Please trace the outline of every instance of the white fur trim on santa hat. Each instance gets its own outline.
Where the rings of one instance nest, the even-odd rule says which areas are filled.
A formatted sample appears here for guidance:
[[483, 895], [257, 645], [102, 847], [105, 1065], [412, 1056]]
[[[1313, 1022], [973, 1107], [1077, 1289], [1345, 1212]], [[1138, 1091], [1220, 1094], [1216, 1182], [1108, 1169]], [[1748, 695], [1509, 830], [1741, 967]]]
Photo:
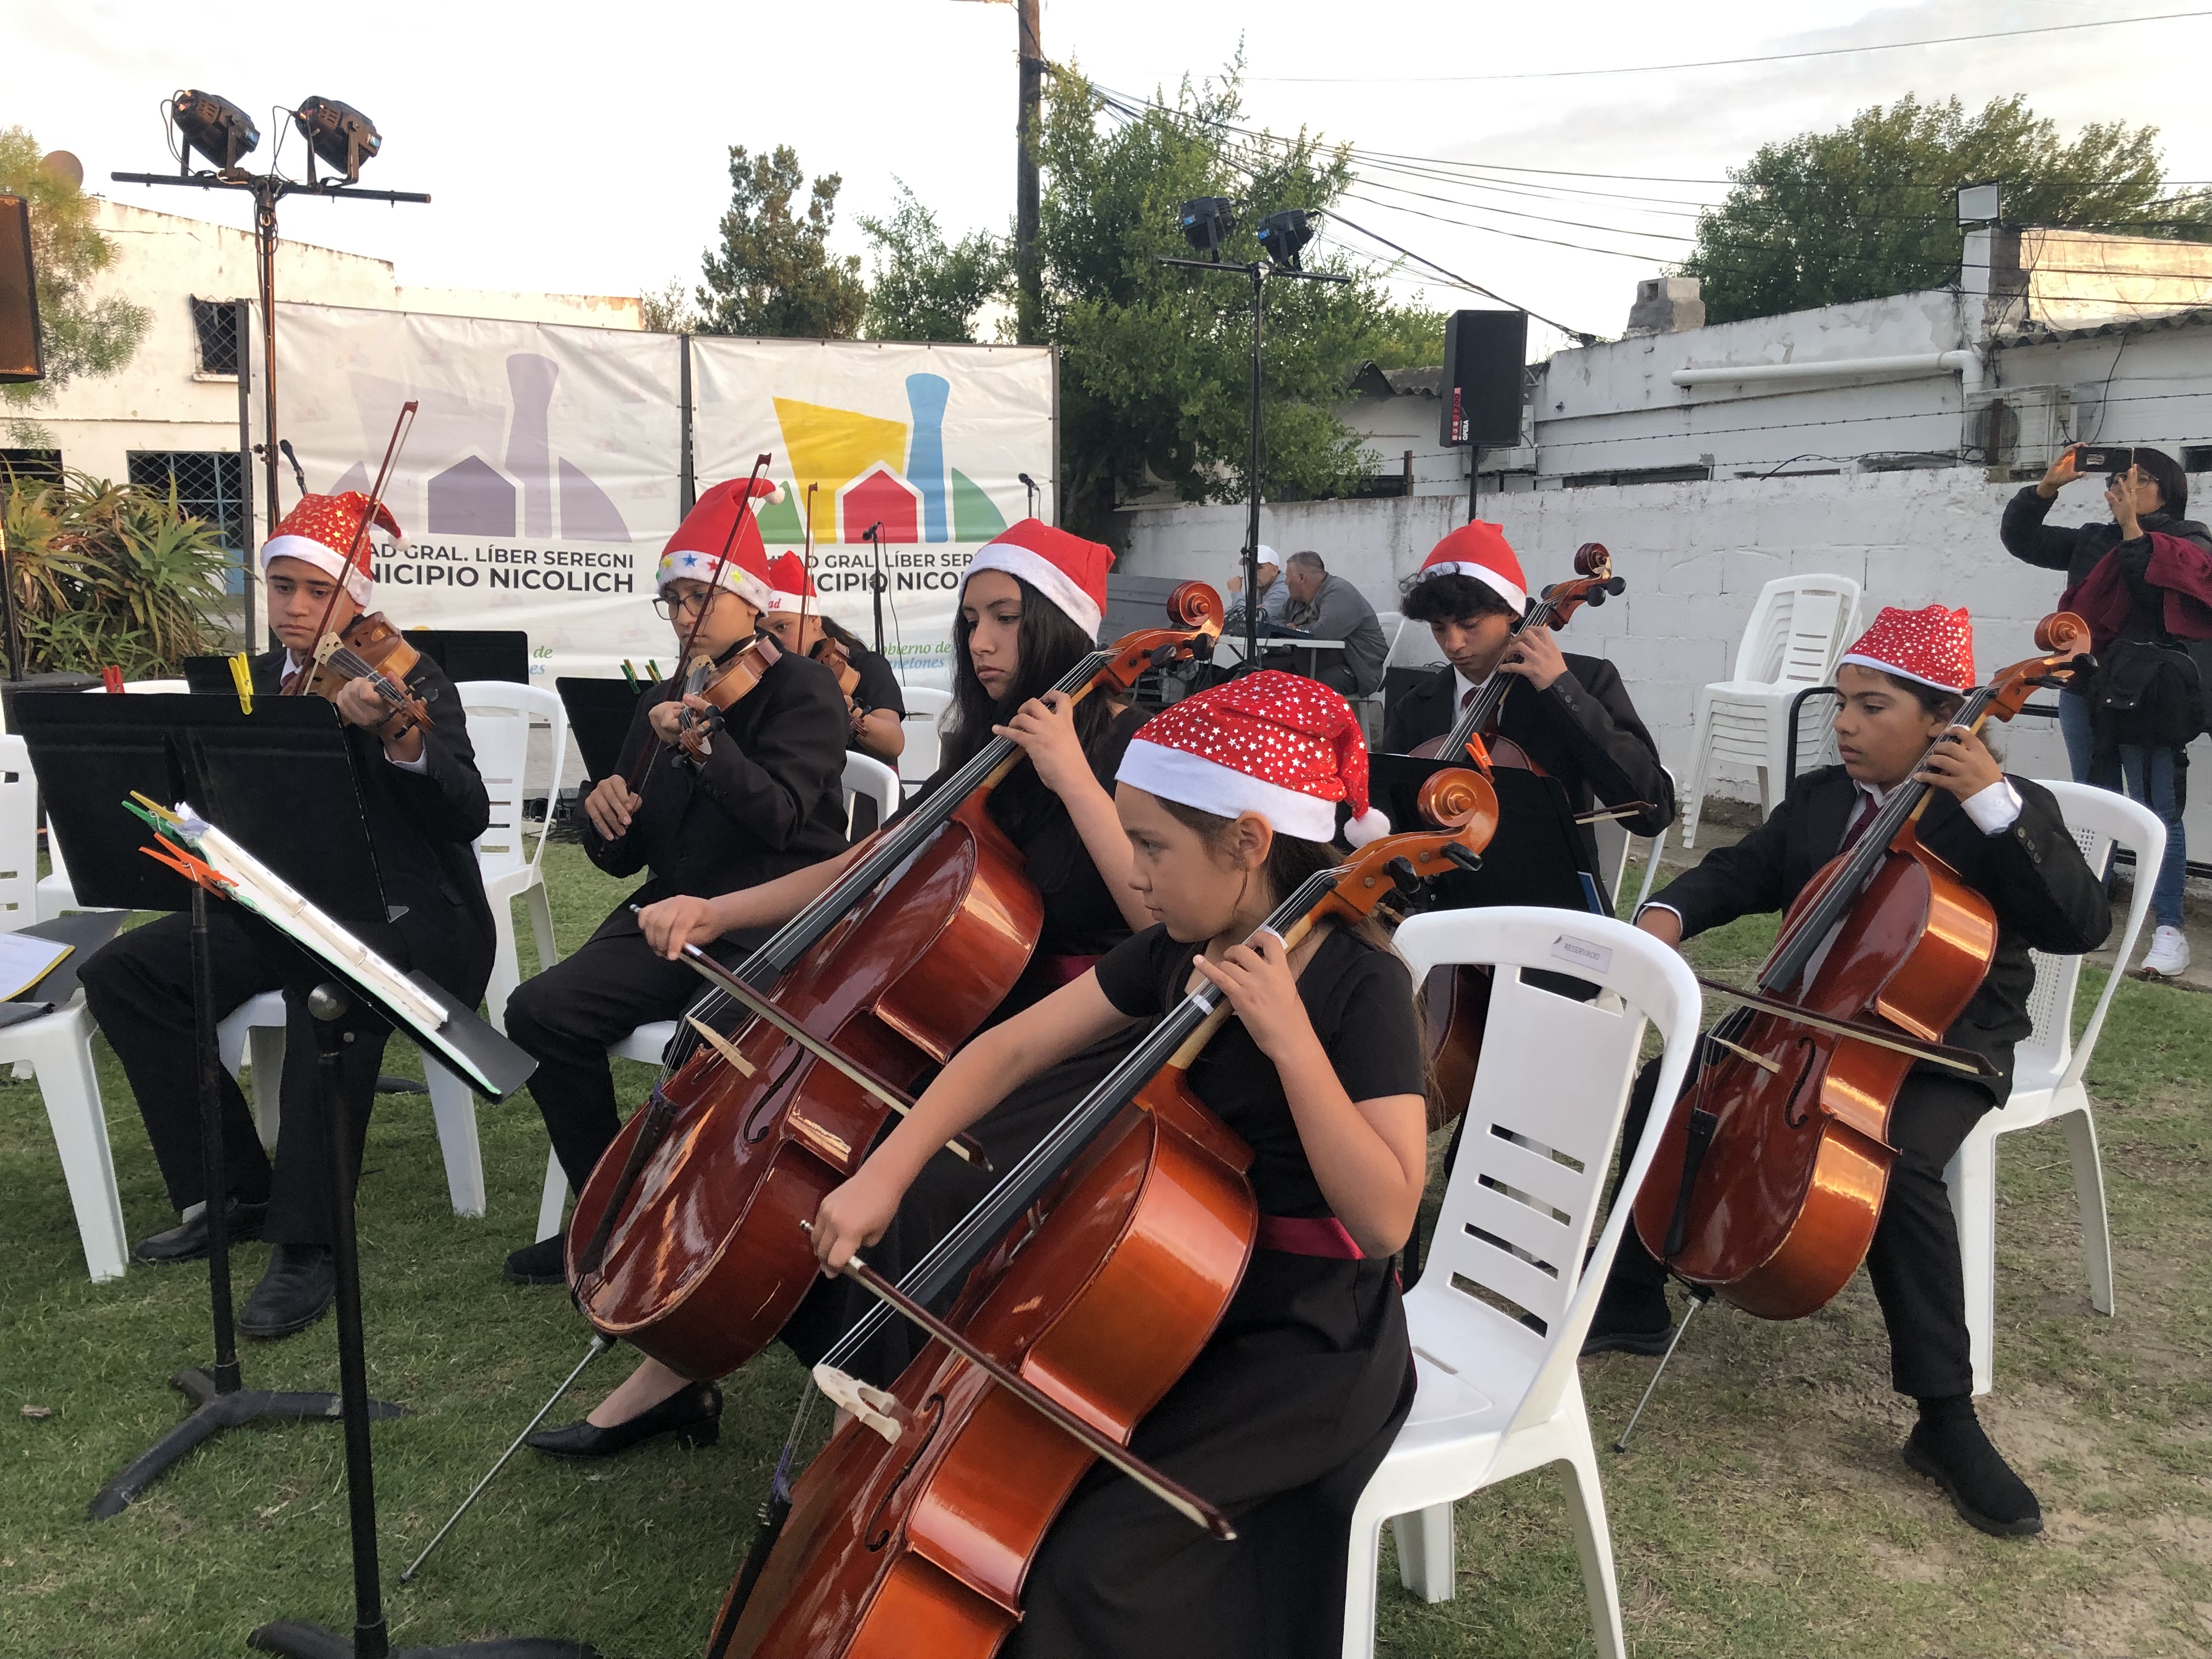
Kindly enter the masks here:
[[994, 542], [980, 549], [971, 560], [961, 581], [963, 594], [966, 581], [980, 570], [997, 569], [1027, 582], [1066, 615], [1086, 635], [1096, 637], [1103, 616], [1098, 605], [1070, 575], [1041, 555], [1008, 542]]
[[[665, 590], [673, 580], [687, 579], [707, 582], [714, 575], [715, 554], [695, 550], [672, 550], [662, 556], [657, 573], [657, 590]], [[733, 554], [722, 562], [717, 585], [730, 590], [763, 612], [771, 610], [775, 592], [769, 583], [744, 568]]]
[[1856, 665], [1895, 678], [1913, 681], [1954, 696], [1966, 696], [1974, 688], [1952, 686], [1869, 655], [1850, 652], [1838, 659], [1838, 666]]
[[1228, 818], [1249, 811], [1263, 817], [1277, 833], [1325, 843], [1335, 836], [1337, 803], [1259, 779], [1188, 750], [1149, 742], [1139, 737], [1131, 741], [1117, 769], [1116, 779], [1161, 798]]
[[1419, 573], [1422, 581], [1444, 574], [1456, 574], [1473, 578], [1488, 586], [1519, 612], [1526, 610], [1528, 598], [1527, 592], [1494, 568], [1475, 562], [1447, 561], [1426, 566]]
[[321, 543], [307, 537], [288, 534], [272, 537], [261, 549], [260, 567], [265, 577], [270, 562], [276, 558], [291, 558], [311, 565], [332, 577], [340, 579], [348, 594], [358, 604], [366, 606], [372, 603], [373, 580], [357, 567], [351, 567], [336, 552]]

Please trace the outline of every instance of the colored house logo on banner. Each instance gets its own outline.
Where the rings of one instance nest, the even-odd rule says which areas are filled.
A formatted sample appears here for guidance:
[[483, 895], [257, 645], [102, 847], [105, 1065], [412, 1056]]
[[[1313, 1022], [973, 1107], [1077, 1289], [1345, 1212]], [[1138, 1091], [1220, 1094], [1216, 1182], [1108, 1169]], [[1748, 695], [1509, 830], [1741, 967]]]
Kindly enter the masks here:
[[818, 486], [814, 497], [814, 542], [860, 544], [868, 527], [880, 522], [884, 544], [912, 545], [927, 543], [980, 544], [993, 539], [1007, 523], [982, 488], [947, 462], [943, 422], [951, 392], [950, 381], [935, 374], [915, 374], [904, 381], [912, 422], [904, 422], [782, 398], [773, 399], [793, 477], [787, 499], [759, 511], [763, 540], [772, 545], [799, 545], [805, 539], [804, 514], [809, 484]]

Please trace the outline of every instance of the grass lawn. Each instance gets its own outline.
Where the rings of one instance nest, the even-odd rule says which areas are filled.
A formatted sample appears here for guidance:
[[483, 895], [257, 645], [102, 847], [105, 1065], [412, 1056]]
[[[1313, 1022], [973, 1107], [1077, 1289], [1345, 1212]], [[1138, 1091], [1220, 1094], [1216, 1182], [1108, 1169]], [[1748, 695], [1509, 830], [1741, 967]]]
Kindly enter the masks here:
[[[2124, 986], [2093, 1068], [2118, 1256], [2118, 1318], [2088, 1308], [2066, 1156], [2055, 1128], [2001, 1142], [1997, 1387], [1984, 1416], [2044, 1500], [2049, 1528], [2040, 1540], [2003, 1543], [1970, 1531], [1897, 1456], [1911, 1408], [1887, 1392], [1886, 1341], [1863, 1276], [1820, 1316], [1774, 1326], [1717, 1307], [1701, 1316], [1629, 1454], [1601, 1453], [1631, 1646], [1638, 1655], [2124, 1656], [2212, 1653], [2212, 1202], [2203, 1084], [2212, 1074], [2212, 1000], [2179, 989]], [[689, 1454], [665, 1443], [597, 1468], [521, 1455], [413, 1586], [396, 1577], [583, 1350], [586, 1334], [562, 1292], [501, 1283], [500, 1258], [531, 1236], [546, 1147], [528, 1096], [480, 1110], [490, 1214], [470, 1222], [452, 1216], [426, 1099], [387, 1097], [374, 1119], [360, 1210], [372, 1390], [415, 1413], [375, 1429], [383, 1573], [394, 1645], [431, 1646], [501, 1633], [584, 1637], [613, 1659], [695, 1654], [737, 1563], [802, 1380], [778, 1350], [730, 1382], [721, 1444]], [[183, 1414], [167, 1376], [209, 1358], [204, 1273], [135, 1266], [119, 1283], [90, 1285], [35, 1086], [0, 1085], [0, 1656], [238, 1655], [254, 1625], [279, 1616], [351, 1626], [343, 1457], [335, 1423], [243, 1431], [201, 1449], [124, 1516], [95, 1527], [83, 1518], [91, 1493]], [[1593, 1646], [1557, 1478], [1541, 1472], [1461, 1505], [1458, 1599], [1431, 1608], [1404, 1595], [1386, 1553], [1382, 1645], [1391, 1655], [1565, 1656]], [[101, 1078], [131, 1237], [173, 1220], [126, 1087], [103, 1047]], [[335, 1389], [334, 1335], [327, 1321], [297, 1339], [245, 1348], [249, 1386]], [[623, 890], [560, 843], [546, 857], [563, 946], [580, 940]], [[1654, 1362], [1615, 1355], [1583, 1367], [1601, 1442], [1624, 1422]], [[1754, 963], [1771, 931], [1747, 922], [1698, 942], [1700, 964], [1735, 970]], [[580, 1402], [610, 1386], [629, 1362], [612, 1353], [579, 1386]], [[240, 1294], [258, 1277], [266, 1247], [237, 1251]], [[642, 1096], [647, 1068], [618, 1066], [629, 1097]], [[416, 1071], [412, 1048], [395, 1043], [386, 1069]]]

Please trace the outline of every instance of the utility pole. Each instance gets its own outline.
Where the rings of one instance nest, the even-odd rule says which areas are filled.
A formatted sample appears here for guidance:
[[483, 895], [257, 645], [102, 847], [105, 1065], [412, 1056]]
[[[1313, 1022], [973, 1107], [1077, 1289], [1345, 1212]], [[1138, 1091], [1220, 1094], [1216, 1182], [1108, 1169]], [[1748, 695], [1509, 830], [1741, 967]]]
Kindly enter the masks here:
[[1040, 188], [1035, 148], [1039, 137], [1042, 82], [1046, 66], [1040, 36], [1041, 0], [1015, 0], [1018, 22], [1018, 76], [1016, 252], [1018, 285], [1018, 338], [1024, 343], [1035, 343], [1042, 320], [1041, 282], [1035, 246], [1039, 224]]

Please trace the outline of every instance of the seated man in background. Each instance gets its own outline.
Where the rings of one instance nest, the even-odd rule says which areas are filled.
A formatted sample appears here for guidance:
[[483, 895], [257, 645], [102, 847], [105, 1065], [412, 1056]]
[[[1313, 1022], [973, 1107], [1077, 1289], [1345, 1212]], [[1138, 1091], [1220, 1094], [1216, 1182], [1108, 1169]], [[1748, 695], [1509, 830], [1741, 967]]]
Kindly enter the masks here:
[[1345, 579], [1329, 574], [1320, 555], [1309, 550], [1291, 555], [1284, 579], [1291, 599], [1284, 620], [1316, 638], [1344, 641], [1343, 659], [1323, 666], [1316, 678], [1346, 696], [1369, 696], [1380, 685], [1389, 647], [1375, 611], [1358, 588]]
[[[658, 956], [644, 942], [635, 909], [674, 896], [707, 896], [757, 884], [834, 856], [846, 846], [842, 775], [850, 718], [835, 678], [823, 665], [769, 645], [777, 657], [754, 687], [730, 708], [705, 760], [694, 760], [675, 741], [681, 711], [705, 712], [703, 698], [680, 699], [677, 683], [658, 684], [641, 696], [615, 775], [600, 781], [583, 800], [580, 838], [593, 864], [614, 877], [650, 872], [577, 951], [517, 988], [506, 1006], [507, 1035], [540, 1062], [529, 1085], [571, 1188], [580, 1190], [622, 1123], [606, 1048], [639, 1025], [677, 1018], [704, 989], [692, 969]], [[670, 540], [659, 562], [658, 605], [682, 646], [697, 627], [691, 653], [724, 661], [751, 641], [773, 596], [764, 546], [739, 483], [726, 483], [706, 492]], [[565, 1283], [562, 1237], [557, 1234], [507, 1255], [504, 1276], [520, 1285]], [[705, 948], [726, 962], [740, 955], [757, 939], [735, 934]], [[649, 748], [653, 757], [636, 792], [627, 782]], [[716, 572], [716, 550], [732, 548]]]
[[[1291, 599], [1288, 586], [1281, 579], [1281, 562], [1274, 550], [1263, 544], [1257, 549], [1257, 589], [1261, 622], [1282, 623]], [[1224, 622], [1224, 633], [1233, 634], [1243, 626], [1246, 607], [1242, 591], [1244, 584], [1241, 556], [1237, 573], [1228, 580], [1225, 590], [1231, 598]]]
[[785, 649], [813, 658], [836, 672], [841, 653], [857, 679], [845, 696], [851, 726], [847, 747], [894, 767], [903, 750], [905, 708], [900, 682], [885, 657], [864, 647], [852, 632], [819, 611], [817, 589], [799, 555], [787, 552], [769, 562], [772, 592], [763, 623]]

